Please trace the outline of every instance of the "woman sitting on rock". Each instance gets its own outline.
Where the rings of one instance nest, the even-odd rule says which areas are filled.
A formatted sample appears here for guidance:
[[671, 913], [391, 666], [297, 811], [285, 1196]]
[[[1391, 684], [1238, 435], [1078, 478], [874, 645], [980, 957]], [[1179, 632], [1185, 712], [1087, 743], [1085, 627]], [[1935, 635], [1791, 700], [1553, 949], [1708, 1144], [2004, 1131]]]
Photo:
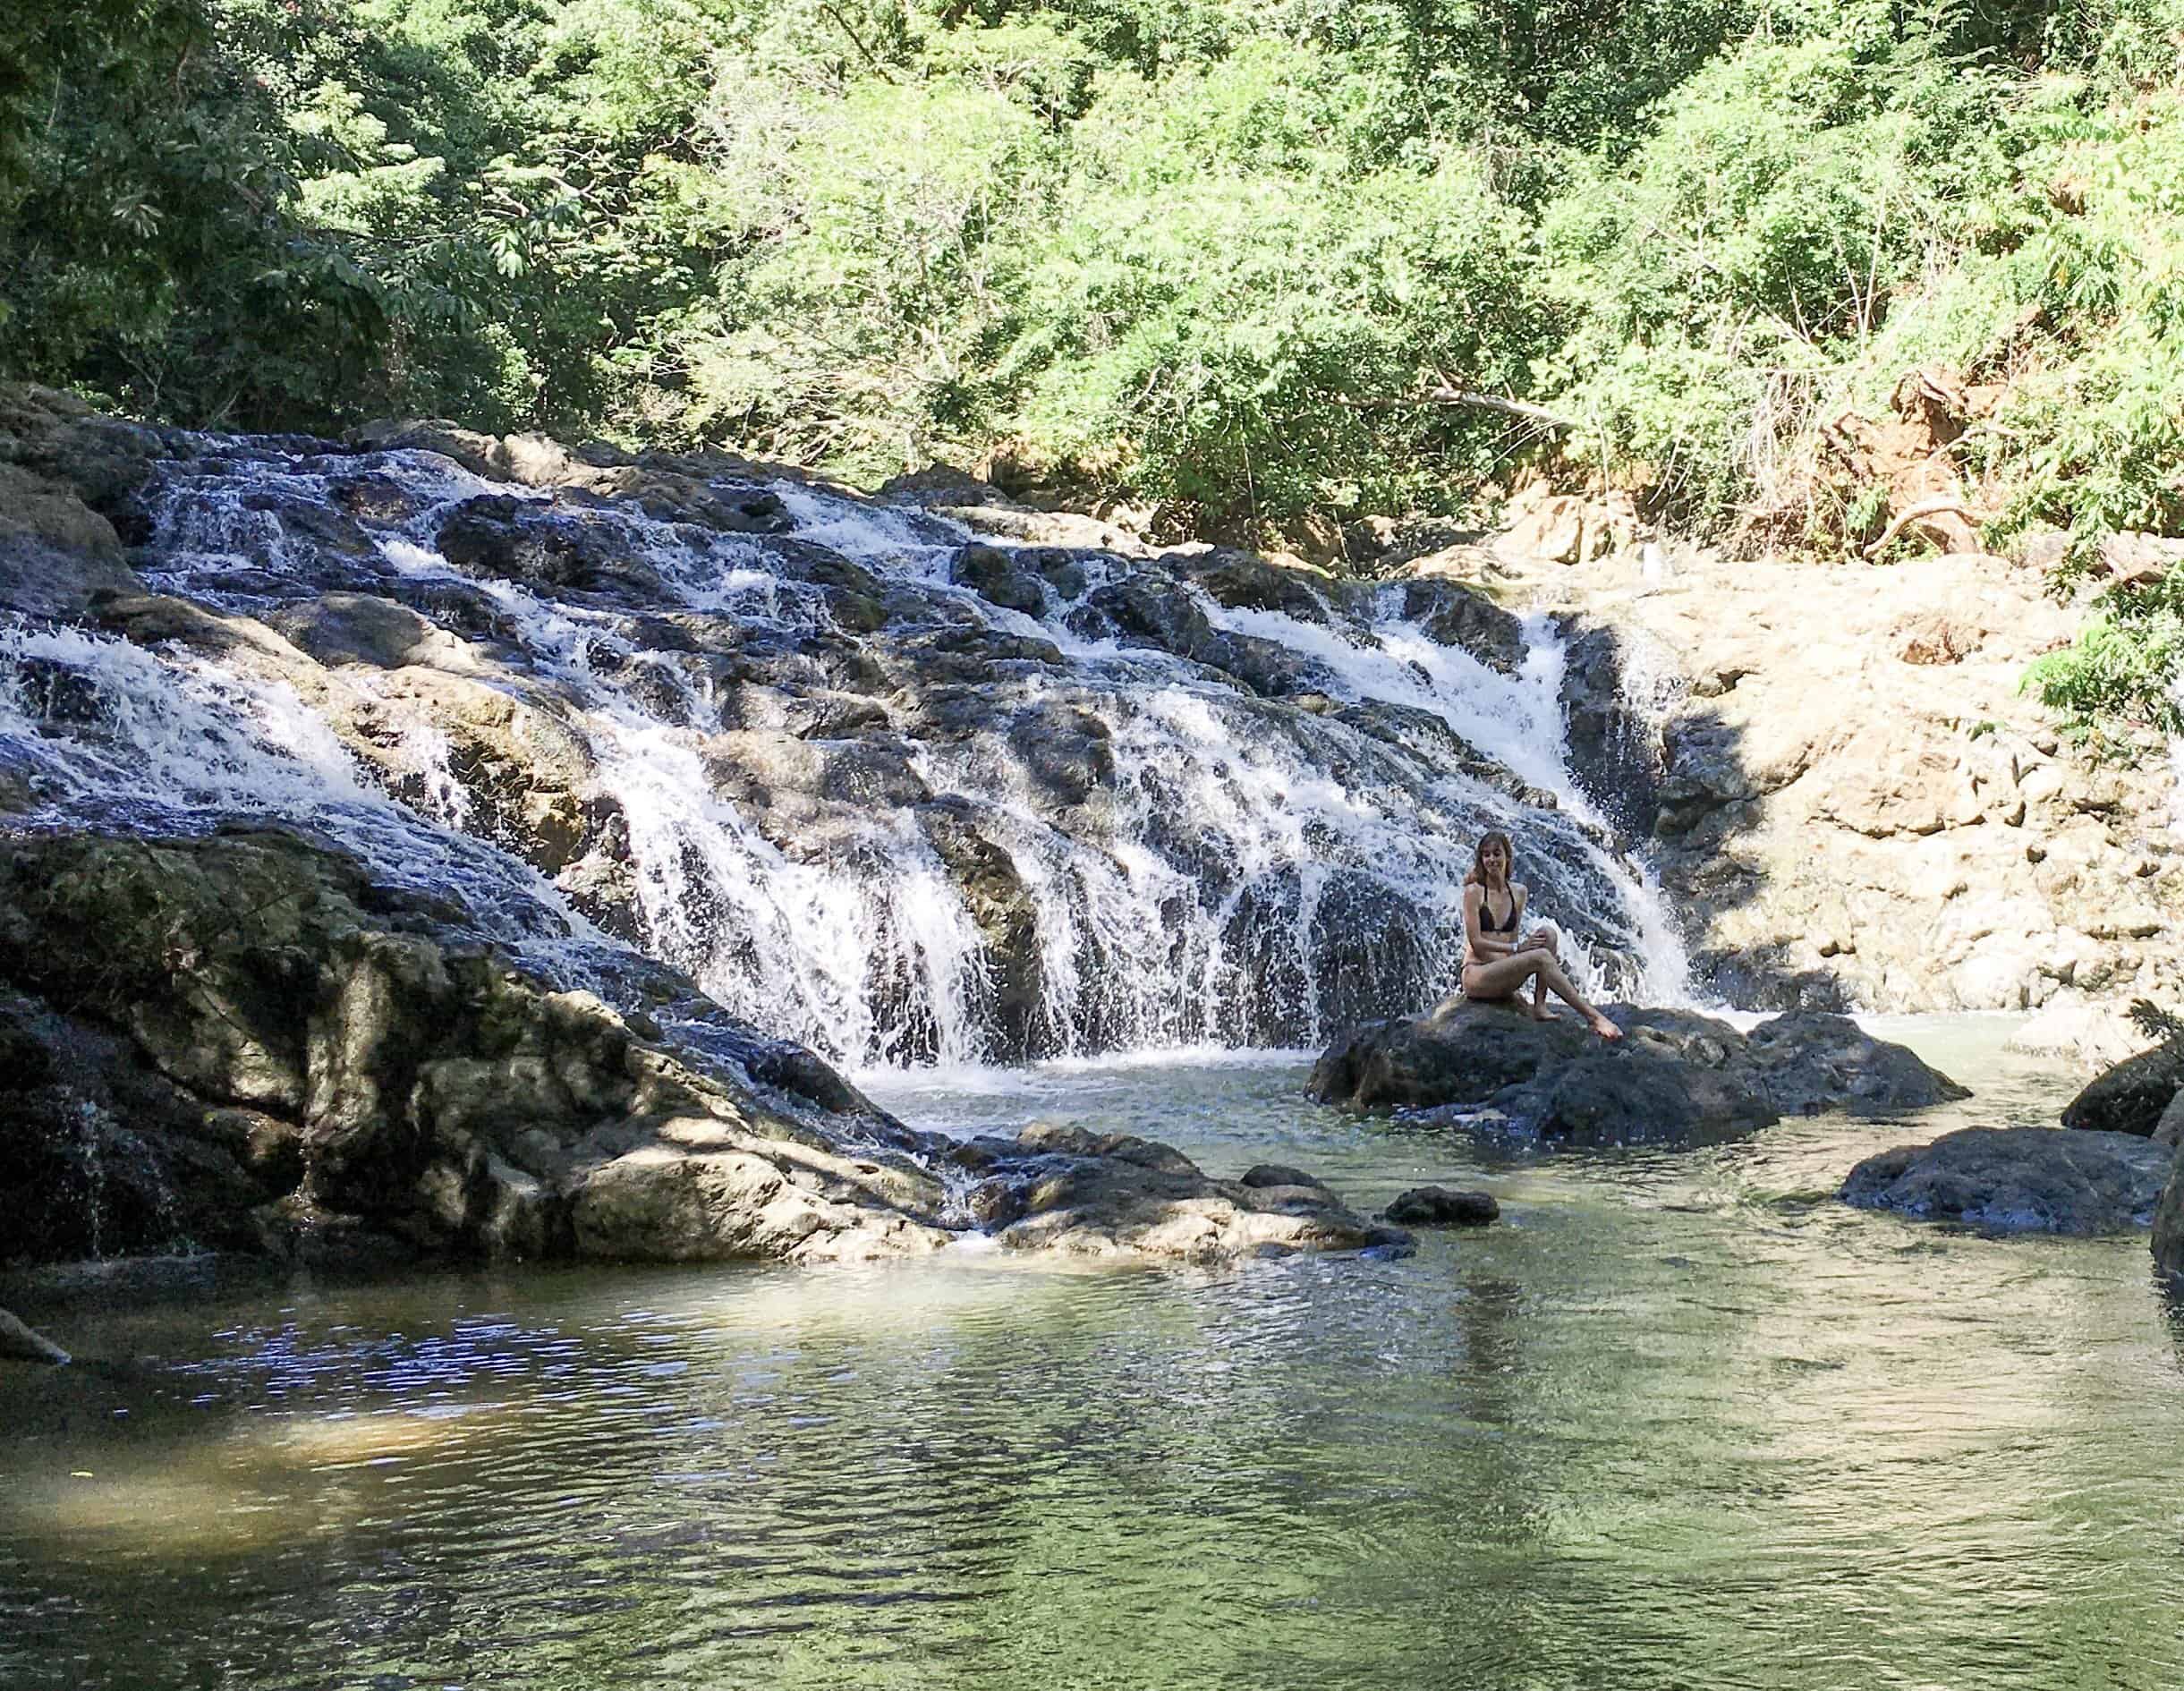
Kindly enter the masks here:
[[1528, 888], [1508, 879], [1514, 851], [1508, 835], [1493, 830], [1482, 837], [1464, 888], [1463, 903], [1466, 953], [1461, 974], [1462, 997], [1472, 1001], [1506, 1001], [1518, 997], [1527, 981], [1532, 983], [1531, 1015], [1537, 1021], [1552, 1019], [1544, 1001], [1550, 990], [1577, 1010], [1603, 1041], [1621, 1040], [1622, 1031], [1581, 997], [1560, 965], [1559, 956], [1559, 932], [1552, 922], [1542, 922], [1519, 939]]

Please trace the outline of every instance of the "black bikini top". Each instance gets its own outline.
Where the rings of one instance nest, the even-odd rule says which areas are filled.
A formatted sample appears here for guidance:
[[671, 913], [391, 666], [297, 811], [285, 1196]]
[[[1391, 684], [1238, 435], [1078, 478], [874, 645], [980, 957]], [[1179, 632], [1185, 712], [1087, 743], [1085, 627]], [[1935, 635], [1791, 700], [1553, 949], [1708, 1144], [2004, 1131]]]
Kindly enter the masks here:
[[1485, 889], [1483, 885], [1480, 914], [1480, 928], [1483, 932], [1496, 933], [1515, 933], [1517, 926], [1517, 902], [1513, 892], [1506, 921], [1498, 922], [1491, 919]]

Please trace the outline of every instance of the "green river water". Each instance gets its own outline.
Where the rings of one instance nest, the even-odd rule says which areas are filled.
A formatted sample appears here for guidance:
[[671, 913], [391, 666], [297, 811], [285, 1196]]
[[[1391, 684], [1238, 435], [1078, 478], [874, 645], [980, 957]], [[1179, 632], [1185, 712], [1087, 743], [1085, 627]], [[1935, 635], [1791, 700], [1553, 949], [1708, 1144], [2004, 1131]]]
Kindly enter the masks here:
[[878, 1269], [477, 1271], [358, 1285], [217, 1272], [202, 1263], [47, 1273], [0, 1284], [0, 1299], [87, 1359], [66, 1371], [0, 1366], [0, 1687], [1425, 1687], [2174, 1690], [2184, 1678], [2184, 1328], [2153, 1279], [2146, 1241], [1988, 1240], [1844, 1209], [1823, 1196], [1870, 1150], [1973, 1122], [2051, 1121], [2075, 1079], [1999, 1050], [2004, 1023], [1971, 1020], [1892, 1025], [1978, 1095], [1908, 1126], [1800, 1119], [1728, 1148], [1518, 1159], [1304, 1103], [1297, 1060], [1208, 1058], [880, 1082], [872, 1089], [908, 1119], [968, 1128], [1057, 1118], [1160, 1136], [1226, 1174], [1266, 1159], [1311, 1167], [1363, 1208], [1426, 1178], [1490, 1185], [1505, 1219], [1485, 1232], [1426, 1235], [1407, 1261], [1284, 1260], [1226, 1272], [1059, 1271], [973, 1250]]

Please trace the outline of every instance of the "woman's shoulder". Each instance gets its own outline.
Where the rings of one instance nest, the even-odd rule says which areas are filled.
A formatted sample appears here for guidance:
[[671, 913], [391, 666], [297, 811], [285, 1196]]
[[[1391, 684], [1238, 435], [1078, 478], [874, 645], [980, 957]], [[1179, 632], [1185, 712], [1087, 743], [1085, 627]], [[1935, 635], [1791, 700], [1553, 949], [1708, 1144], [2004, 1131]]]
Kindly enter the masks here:
[[1527, 897], [1528, 888], [1525, 883], [1511, 881], [1510, 889], [1513, 898], [1521, 903]]

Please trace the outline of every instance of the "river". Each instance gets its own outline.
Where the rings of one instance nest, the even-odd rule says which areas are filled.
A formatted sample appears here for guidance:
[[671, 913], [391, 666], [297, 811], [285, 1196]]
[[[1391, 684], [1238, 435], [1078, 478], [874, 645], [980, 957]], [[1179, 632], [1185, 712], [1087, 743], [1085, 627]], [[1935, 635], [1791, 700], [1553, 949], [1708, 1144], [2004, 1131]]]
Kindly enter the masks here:
[[2154, 1285], [2145, 1241], [1993, 1240], [1844, 1209], [1825, 1195], [1867, 1151], [1971, 1122], [2052, 1121], [2075, 1078], [2001, 1049], [2002, 1019], [1882, 1023], [1976, 1090], [1974, 1100], [1901, 1126], [1814, 1117], [1708, 1151], [1497, 1158], [1471, 1143], [1304, 1102], [1302, 1058], [1213, 1053], [864, 1077], [906, 1119], [958, 1130], [1058, 1119], [1160, 1136], [1226, 1174], [1263, 1159], [1302, 1163], [1364, 1205], [1425, 1178], [1489, 1185], [1505, 1207], [1490, 1230], [1424, 1235], [1408, 1260], [1296, 1259], [1219, 1273], [1060, 1270], [973, 1249], [876, 1269], [479, 1270], [350, 1284], [188, 1262], [44, 1271], [0, 1285], [0, 1297], [85, 1358], [70, 1370], [0, 1370], [0, 1681], [15, 1691], [296, 1687], [1478, 1687], [2164, 1690], [2184, 1682], [2183, 1322]]

